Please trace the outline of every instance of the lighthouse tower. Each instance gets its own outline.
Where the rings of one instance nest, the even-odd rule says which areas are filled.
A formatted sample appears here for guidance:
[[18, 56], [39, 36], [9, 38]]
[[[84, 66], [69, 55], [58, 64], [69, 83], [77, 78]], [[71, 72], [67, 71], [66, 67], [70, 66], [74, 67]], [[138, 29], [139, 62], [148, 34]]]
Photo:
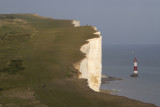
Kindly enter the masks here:
[[134, 74], [138, 74], [137, 67], [137, 59], [135, 57], [134, 62]]
[[132, 75], [130, 76], [133, 77], [138, 77], [137, 64], [137, 59], [135, 57], [134, 62], [134, 71]]

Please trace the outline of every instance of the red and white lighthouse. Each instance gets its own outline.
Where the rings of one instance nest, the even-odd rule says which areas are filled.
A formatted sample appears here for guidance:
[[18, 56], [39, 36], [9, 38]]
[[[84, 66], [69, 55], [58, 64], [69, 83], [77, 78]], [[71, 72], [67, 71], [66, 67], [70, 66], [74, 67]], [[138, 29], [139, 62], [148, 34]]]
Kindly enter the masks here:
[[138, 74], [137, 67], [137, 59], [135, 57], [134, 62], [134, 74]]
[[132, 75], [130, 76], [133, 77], [138, 77], [137, 64], [137, 59], [135, 57], [134, 62], [134, 71]]

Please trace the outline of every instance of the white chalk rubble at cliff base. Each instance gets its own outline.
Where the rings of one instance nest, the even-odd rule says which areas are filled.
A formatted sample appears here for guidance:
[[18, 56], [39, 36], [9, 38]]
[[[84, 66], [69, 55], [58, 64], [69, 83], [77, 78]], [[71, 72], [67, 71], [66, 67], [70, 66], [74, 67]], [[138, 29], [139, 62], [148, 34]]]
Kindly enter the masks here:
[[[95, 91], [99, 92], [99, 90], [101, 83], [101, 79], [102, 67], [101, 63], [102, 59], [102, 37], [100, 35], [100, 32], [96, 31], [98, 32], [93, 33], [100, 36], [98, 38], [89, 39], [87, 44], [83, 45], [80, 50], [84, 53], [86, 54], [86, 56], [80, 63], [79, 67], [78, 67], [80, 72], [79, 77], [80, 78], [84, 78], [88, 80], [88, 86]], [[94, 29], [96, 30], [95, 26]]]

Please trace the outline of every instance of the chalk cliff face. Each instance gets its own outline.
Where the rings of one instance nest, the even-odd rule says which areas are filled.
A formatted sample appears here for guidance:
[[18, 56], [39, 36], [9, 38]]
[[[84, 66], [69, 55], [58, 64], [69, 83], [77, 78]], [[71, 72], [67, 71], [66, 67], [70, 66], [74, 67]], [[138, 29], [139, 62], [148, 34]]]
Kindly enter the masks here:
[[[88, 80], [88, 83], [89, 87], [95, 91], [98, 91], [99, 93], [99, 90], [101, 82], [102, 64], [101, 66], [102, 52], [102, 37], [100, 36], [100, 32], [95, 32], [97, 33], [93, 33], [99, 35], [99, 37], [97, 38], [89, 39], [87, 44], [83, 45], [80, 50], [84, 53], [86, 54], [86, 56], [81, 62], [79, 66], [79, 69], [80, 73], [79, 78], [84, 78]], [[95, 29], [96, 31], [96, 28]]]
[[72, 23], [74, 26], [75, 27], [81, 26], [80, 25], [80, 21], [76, 20], [73, 20]]

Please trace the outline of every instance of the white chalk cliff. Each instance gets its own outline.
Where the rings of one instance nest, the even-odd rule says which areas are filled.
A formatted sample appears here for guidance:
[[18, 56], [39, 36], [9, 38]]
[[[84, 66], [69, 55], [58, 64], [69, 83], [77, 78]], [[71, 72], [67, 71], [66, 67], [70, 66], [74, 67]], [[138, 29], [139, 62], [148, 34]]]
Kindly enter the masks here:
[[80, 21], [76, 20], [73, 20], [72, 23], [74, 26], [75, 27], [81, 26], [80, 25]]
[[83, 45], [80, 50], [87, 55], [86, 56], [82, 61], [81, 61], [79, 65], [75, 66], [79, 71], [80, 72], [79, 77], [80, 78], [84, 78], [88, 80], [88, 86], [93, 90], [99, 92], [100, 87], [101, 83], [102, 66], [101, 62], [102, 60], [102, 38], [100, 34], [100, 31], [99, 33], [95, 27], [94, 28], [97, 32], [93, 33], [100, 36], [98, 38], [96, 37], [88, 40], [87, 39], [88, 43]]

